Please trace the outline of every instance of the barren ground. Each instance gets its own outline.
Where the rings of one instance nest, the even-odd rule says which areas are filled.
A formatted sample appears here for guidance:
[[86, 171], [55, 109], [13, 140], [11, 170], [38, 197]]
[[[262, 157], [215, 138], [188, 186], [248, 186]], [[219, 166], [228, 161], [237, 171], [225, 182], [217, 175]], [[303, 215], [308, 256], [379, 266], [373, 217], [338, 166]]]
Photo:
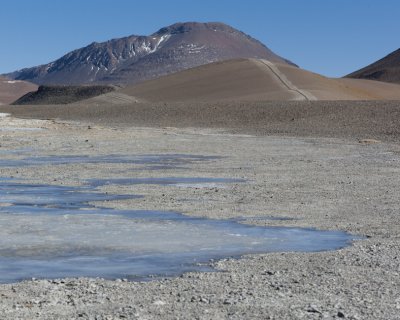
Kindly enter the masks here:
[[[17, 115], [46, 118], [59, 117], [80, 122], [26, 120], [0, 117], [1, 159], [16, 159], [18, 155], [9, 151], [34, 152], [39, 155], [159, 154], [176, 153], [224, 156], [212, 162], [194, 164], [191, 171], [133, 171], [125, 164], [69, 165], [16, 168], [0, 168], [0, 177], [18, 177], [34, 182], [79, 185], [82, 179], [109, 176], [134, 177], [191, 176], [245, 178], [247, 183], [229, 185], [225, 188], [177, 188], [169, 186], [135, 186], [134, 190], [125, 187], [111, 186], [103, 187], [106, 192], [143, 194], [144, 198], [107, 203], [110, 207], [176, 210], [188, 215], [216, 218], [269, 216], [295, 218], [289, 221], [248, 219], [247, 223], [308, 227], [323, 229], [344, 230], [367, 238], [339, 251], [314, 253], [270, 253], [214, 262], [215, 267], [223, 272], [185, 274], [178, 278], [132, 283], [119, 280], [87, 279], [34, 280], [0, 286], [0, 319], [7, 319], [178, 319], [336, 319], [400, 319], [400, 254], [399, 221], [400, 147], [398, 143], [398, 102], [377, 105], [357, 103], [349, 107], [344, 104], [322, 105], [322, 111], [313, 104], [289, 104], [291, 109], [279, 110], [270, 103], [263, 121], [244, 118], [240, 121], [240, 108], [225, 109], [226, 118], [218, 111], [224, 106], [216, 105], [214, 119], [207, 128], [207, 119], [187, 116], [178, 113], [180, 107], [152, 116], [138, 111], [136, 106], [125, 115], [103, 117], [109, 111], [98, 109], [96, 117], [84, 108], [74, 114], [71, 109], [14, 109]], [[43, 129], [38, 131], [25, 131], [23, 127]]]

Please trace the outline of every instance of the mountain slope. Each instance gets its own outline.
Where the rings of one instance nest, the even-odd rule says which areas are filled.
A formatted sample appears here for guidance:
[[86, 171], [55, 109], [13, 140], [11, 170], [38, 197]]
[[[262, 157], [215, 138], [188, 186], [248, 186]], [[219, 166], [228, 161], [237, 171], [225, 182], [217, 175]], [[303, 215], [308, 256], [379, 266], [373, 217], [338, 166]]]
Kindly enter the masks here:
[[[193, 102], [232, 101], [263, 101], [315, 100], [400, 100], [400, 85], [372, 81], [353, 79], [331, 79], [287, 64], [277, 63], [273, 64], [261, 59], [234, 59], [201, 66], [141, 83], [121, 89], [119, 93], [133, 97], [138, 101], [163, 102]], [[111, 104], [112, 99], [108, 101], [103, 96], [101, 100]], [[100, 101], [99, 98], [94, 98], [96, 102]]]
[[4, 104], [8, 104], [14, 101], [29, 92], [35, 91], [37, 89], [37, 85], [28, 82], [11, 80], [0, 76], [0, 105]]
[[352, 78], [365, 79], [396, 83], [400, 83], [400, 48], [385, 57], [366, 67], [352, 73], [345, 77]]
[[39, 84], [72, 84], [105, 83], [118, 84], [135, 83], [212, 62], [235, 58], [254, 58], [265, 59], [276, 62], [292, 64], [291, 62], [278, 56], [260, 42], [241, 32], [223, 23], [191, 23], [179, 23], [163, 28], [149, 36], [130, 36], [125, 38], [115, 39], [102, 43], [93, 43], [86, 47], [71, 52], [54, 62], [36, 67], [23, 69], [6, 75], [10, 78], [20, 80], [27, 80]]

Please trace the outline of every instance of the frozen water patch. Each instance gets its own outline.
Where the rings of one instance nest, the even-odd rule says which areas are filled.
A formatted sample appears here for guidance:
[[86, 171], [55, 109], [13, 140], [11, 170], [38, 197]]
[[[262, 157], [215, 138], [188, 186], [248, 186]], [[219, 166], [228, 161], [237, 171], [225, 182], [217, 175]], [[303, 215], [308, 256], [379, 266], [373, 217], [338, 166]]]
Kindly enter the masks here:
[[0, 166], [7, 167], [35, 166], [46, 165], [58, 165], [79, 164], [83, 163], [88, 164], [113, 163], [118, 164], [128, 164], [145, 166], [145, 168], [151, 167], [155, 170], [159, 165], [160, 169], [171, 168], [177, 168], [191, 165], [196, 163], [216, 160], [222, 158], [217, 156], [190, 155], [186, 154], [155, 154], [133, 155], [116, 155], [92, 156], [84, 155], [44, 156], [28, 157], [21, 159], [9, 161], [0, 159]]
[[233, 220], [212, 220], [188, 217], [175, 213], [165, 213], [161, 212], [102, 210], [91, 212], [77, 210], [73, 214], [63, 210], [63, 214], [54, 215], [50, 211], [32, 216], [31, 214], [10, 214], [5, 207], [0, 216], [0, 236], [2, 240], [0, 246], [0, 282], [10, 282], [31, 277], [42, 278], [49, 278], [79, 276], [97, 276], [109, 278], [145, 278], [153, 274], [167, 276], [175, 275], [186, 271], [198, 269], [197, 263], [204, 263], [210, 260], [253, 253], [284, 251], [316, 251], [336, 249], [348, 245], [351, 237], [344, 232], [319, 231], [311, 229], [285, 228], [267, 228], [243, 225]]
[[[101, 201], [121, 199], [136, 196], [111, 195], [97, 192], [96, 186], [72, 187], [30, 184], [5, 178], [0, 180], [0, 202], [5, 205], [0, 207], [0, 283], [12, 282], [33, 277], [42, 278], [76, 277], [81, 276], [113, 278], [143, 279], [155, 275], [170, 276], [193, 270], [204, 270], [199, 264], [203, 264], [210, 260], [252, 253], [283, 251], [310, 251], [333, 250], [350, 244], [353, 236], [339, 231], [319, 231], [314, 229], [261, 227], [241, 224], [239, 220], [214, 220], [187, 216], [174, 212], [131, 210], [115, 210], [89, 205], [88, 201]], [[167, 184], [173, 184], [181, 178], [160, 181]]]
[[3, 203], [12, 204], [13, 206], [12, 210], [17, 211], [20, 206], [29, 207], [29, 210], [33, 213], [37, 211], [42, 212], [43, 208], [55, 208], [59, 209], [63, 208], [70, 209], [76, 208], [80, 209], [94, 207], [87, 202], [120, 200], [138, 198], [141, 196], [135, 195], [115, 195], [96, 192], [94, 187], [73, 187], [53, 185], [47, 185], [20, 183], [10, 180], [0, 180], [0, 204]]
[[26, 126], [27, 124], [32, 125], [32, 121], [22, 120], [13, 118], [12, 119], [10, 114], [8, 113], [0, 113], [0, 122], [1, 120], [0, 132], [3, 131], [3, 132], [10, 131], [39, 131], [44, 129], [42, 128], [34, 127], [30, 127]]
[[[138, 185], [143, 184], [199, 188], [221, 187], [229, 183], [242, 183], [246, 180], [238, 179], [195, 177], [163, 177], [158, 178], [90, 179], [85, 186], [73, 187], [69, 186], [36, 184], [8, 178], [0, 178], [0, 283], [13, 282], [29, 278], [50, 278], [86, 276], [91, 277], [146, 279], [153, 275], [170, 276], [193, 270], [204, 270], [204, 264], [210, 260], [255, 253], [279, 251], [310, 251], [333, 250], [350, 244], [353, 237], [345, 232], [319, 231], [314, 229], [261, 227], [241, 223], [247, 219], [215, 220], [187, 216], [176, 212], [133, 210], [118, 210], [102, 207], [101, 202], [138, 198], [138, 195], [118, 195], [101, 192], [97, 188], [107, 185]], [[18, 160], [0, 160], [0, 166], [51, 165], [114, 163], [132, 164], [150, 168], [187, 168], [199, 162], [216, 160], [221, 157], [175, 154], [146, 155], [60, 156], [22, 158]]]
[[180, 188], [184, 188], [203, 189], [210, 189], [217, 188], [222, 189], [226, 188], [226, 183], [231, 183], [233, 182], [228, 180], [223, 183], [206, 182], [200, 183], [181, 183], [173, 184], [177, 187]]
[[87, 181], [91, 186], [96, 187], [108, 185], [138, 185], [142, 184], [157, 185], [173, 185], [179, 187], [186, 188], [190, 187], [193, 188], [207, 188], [222, 187], [228, 183], [241, 183], [246, 181], [242, 179], [220, 178], [189, 177], [163, 177], [159, 178], [132, 178], [110, 179], [91, 179]]
[[[38, 151], [38, 149], [36, 149], [28, 147], [29, 148], [21, 148], [9, 150], [1, 148], [0, 150], [0, 154], [4, 154], [15, 155], [21, 156], [28, 153], [31, 154], [36, 151]], [[1, 159], [0, 161], [1, 163]]]
[[10, 127], [0, 127], [0, 131], [6, 132], [7, 131], [39, 131], [43, 130], [43, 128], [39, 128], [23, 127], [14, 127], [8, 126]]

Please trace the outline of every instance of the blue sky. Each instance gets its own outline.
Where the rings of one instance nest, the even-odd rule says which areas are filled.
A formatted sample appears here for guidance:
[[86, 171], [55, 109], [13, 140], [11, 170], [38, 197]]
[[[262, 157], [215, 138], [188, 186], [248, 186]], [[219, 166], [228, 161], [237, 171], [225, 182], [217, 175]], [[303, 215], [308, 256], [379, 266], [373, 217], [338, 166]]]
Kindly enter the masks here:
[[164, 0], [142, 1], [128, 0], [3, 0], [0, 3], [0, 37], [2, 41], [0, 52], [0, 73], [8, 72], [53, 61], [69, 51], [85, 46], [94, 41], [102, 41], [133, 34], [148, 35], [163, 27], [176, 22], [193, 21], [219, 21], [224, 22], [256, 38], [280, 55], [291, 60], [306, 69], [329, 76], [341, 76], [373, 62], [400, 47], [398, 32], [400, 28], [400, 1], [396, 0]]

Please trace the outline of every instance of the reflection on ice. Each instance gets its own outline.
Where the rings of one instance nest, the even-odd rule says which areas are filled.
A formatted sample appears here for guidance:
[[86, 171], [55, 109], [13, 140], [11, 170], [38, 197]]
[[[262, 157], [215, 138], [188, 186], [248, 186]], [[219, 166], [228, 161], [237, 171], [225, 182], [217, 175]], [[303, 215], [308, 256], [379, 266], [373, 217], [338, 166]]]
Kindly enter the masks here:
[[0, 218], [0, 282], [7, 282], [32, 277], [61, 277], [80, 276], [123, 277], [133, 279], [137, 277], [143, 278], [152, 274], [172, 275], [189, 270], [196, 270], [195, 263], [207, 261], [213, 259], [252, 253], [279, 251], [311, 251], [330, 250], [346, 246], [352, 237], [342, 232], [322, 231], [294, 228], [267, 228], [244, 225], [235, 221], [213, 220], [187, 217], [176, 213], [164, 213], [160, 212], [103, 210], [73, 211], [63, 210], [63, 215], [53, 215], [50, 209], [40, 214], [35, 215], [7, 213], [7, 208], [3, 208]]
[[[18, 183], [9, 179], [1, 179], [0, 184], [0, 202], [5, 205], [0, 207], [0, 282], [10, 282], [32, 277], [40, 278], [44, 277], [49, 278], [79, 276], [97, 276], [110, 278], [121, 277], [132, 279], [145, 278], [151, 274], [164, 275], [174, 275], [190, 270], [200, 270], [196, 264], [205, 262], [209, 260], [251, 253], [278, 251], [315, 251], [336, 249], [348, 245], [352, 238], [348, 233], [295, 228], [268, 228], [245, 225], [235, 220], [213, 220], [186, 216], [175, 212], [119, 210], [90, 206], [87, 201], [119, 199], [125, 197], [105, 194], [96, 192], [95, 186], [79, 187], [68, 187]], [[175, 177], [160, 181], [169, 184], [183, 181]]]
[[[127, 185], [152, 184], [168, 186], [200, 188], [222, 187], [226, 184], [245, 182], [239, 179], [192, 177], [93, 179], [83, 186], [75, 187], [26, 183], [19, 180], [0, 178], [0, 283], [17, 281], [28, 278], [51, 278], [84, 276], [114, 278], [142, 279], [154, 275], [176, 275], [189, 270], [204, 270], [199, 264], [215, 259], [246, 254], [276, 251], [309, 251], [332, 250], [348, 245], [353, 238], [348, 233], [296, 228], [267, 228], [241, 224], [243, 220], [215, 220], [191, 217], [174, 212], [131, 210], [115, 210], [92, 205], [97, 201], [107, 201], [138, 198], [138, 195], [115, 195], [101, 192], [96, 188], [107, 185]], [[216, 160], [220, 157], [174, 154], [153, 155], [57, 156], [24, 158], [17, 160], [0, 160], [0, 166], [10, 167], [52, 165], [121, 163], [135, 165], [126, 171], [142, 169], [151, 170], [187, 168], [196, 163]]]

